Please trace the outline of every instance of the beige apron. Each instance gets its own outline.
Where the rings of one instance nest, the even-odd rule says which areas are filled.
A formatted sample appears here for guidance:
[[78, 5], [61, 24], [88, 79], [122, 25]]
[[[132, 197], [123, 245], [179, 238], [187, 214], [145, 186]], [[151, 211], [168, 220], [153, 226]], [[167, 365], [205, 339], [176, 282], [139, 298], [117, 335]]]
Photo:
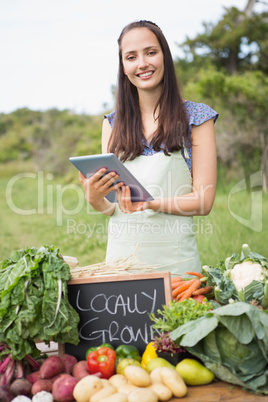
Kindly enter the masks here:
[[[109, 222], [108, 229], [108, 239], [106, 261], [111, 261], [136, 253], [136, 257], [144, 263], [156, 266], [155, 271], [167, 271], [174, 275], [182, 274], [187, 271], [201, 271], [201, 266], [195, 240], [193, 217], [175, 215], [149, 210], [127, 214], [123, 213], [116, 203], [116, 209]], [[180, 151], [167, 156], [161, 152], [148, 156], [142, 155], [124, 164], [143, 185], [155, 199], [160, 198], [169, 198], [192, 192], [192, 176]]]

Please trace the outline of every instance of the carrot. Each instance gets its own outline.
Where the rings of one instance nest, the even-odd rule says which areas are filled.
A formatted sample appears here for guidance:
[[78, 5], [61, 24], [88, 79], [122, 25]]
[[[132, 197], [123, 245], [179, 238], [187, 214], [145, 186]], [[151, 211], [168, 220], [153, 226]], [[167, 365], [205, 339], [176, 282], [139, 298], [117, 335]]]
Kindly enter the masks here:
[[180, 300], [187, 291], [189, 289], [187, 289], [183, 291], [177, 295], [175, 299], [178, 301], [180, 301]]
[[172, 290], [176, 289], [181, 283], [182, 285], [182, 281], [177, 281], [179, 282], [175, 282], [171, 283], [171, 286]]
[[184, 286], [184, 283], [180, 283], [182, 284], [179, 284], [176, 288], [172, 290], [172, 297], [175, 298], [180, 291], [181, 286]]
[[204, 277], [204, 275], [198, 272], [190, 271], [191, 272], [186, 272], [186, 274], [195, 276], [199, 278], [200, 279]]
[[205, 287], [200, 287], [200, 288], [194, 291], [192, 295], [194, 296], [199, 295], [203, 295], [208, 293], [212, 291], [212, 286], [203, 286]]
[[180, 299], [180, 301], [182, 301], [190, 297], [193, 293], [195, 291], [200, 287], [201, 283], [202, 282], [198, 279], [194, 279], [192, 283], [185, 293]]
[[178, 294], [187, 289], [188, 289], [192, 282], [196, 280], [197, 279], [193, 279], [191, 280], [183, 281], [181, 285], [180, 285], [175, 289], [172, 291], [172, 297], [175, 298]]
[[179, 281], [182, 281], [182, 278], [178, 276], [174, 277], [171, 278], [171, 283]]

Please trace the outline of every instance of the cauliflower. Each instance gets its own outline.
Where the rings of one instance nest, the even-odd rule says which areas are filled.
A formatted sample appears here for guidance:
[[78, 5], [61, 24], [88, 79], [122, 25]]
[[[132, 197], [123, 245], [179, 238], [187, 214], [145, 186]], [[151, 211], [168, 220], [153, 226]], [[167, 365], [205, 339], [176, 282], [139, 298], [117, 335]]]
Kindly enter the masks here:
[[226, 258], [225, 261], [221, 261], [216, 267], [206, 265], [202, 267], [203, 274], [208, 277], [207, 284], [214, 286], [214, 292], [215, 300], [222, 305], [229, 304], [239, 301], [249, 303], [255, 302], [264, 309], [268, 309], [268, 260], [263, 256], [250, 250], [250, 248], [247, 244], [243, 244], [241, 254], [237, 253], [233, 253], [232, 256]]
[[230, 276], [230, 277], [234, 284], [237, 290], [240, 291], [244, 289], [247, 286], [254, 280], [259, 281], [263, 281], [264, 279], [264, 272], [263, 267], [259, 264], [252, 261], [244, 261], [243, 263], [237, 264], [231, 269]]

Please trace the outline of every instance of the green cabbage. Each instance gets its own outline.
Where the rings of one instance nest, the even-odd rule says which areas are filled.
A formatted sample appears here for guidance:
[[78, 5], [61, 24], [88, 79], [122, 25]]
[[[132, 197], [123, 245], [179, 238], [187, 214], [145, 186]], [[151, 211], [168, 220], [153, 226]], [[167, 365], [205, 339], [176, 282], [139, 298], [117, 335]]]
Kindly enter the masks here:
[[223, 381], [242, 386], [242, 387], [255, 393], [260, 393], [268, 394], [268, 316], [267, 311], [263, 311], [256, 307], [250, 304], [242, 302], [237, 302], [232, 304], [226, 305], [215, 309], [198, 319], [187, 323], [179, 327], [170, 333], [171, 339], [192, 354], [200, 359], [206, 367], [214, 373], [216, 377]]
[[[202, 267], [203, 274], [208, 277], [207, 284], [214, 286], [215, 299], [221, 304], [227, 304], [231, 301], [240, 301], [248, 303], [251, 303], [252, 301], [266, 309], [268, 306], [268, 260], [264, 257], [256, 253], [251, 251], [248, 245], [243, 244], [241, 254], [235, 253], [224, 261], [220, 261], [216, 267], [206, 265]], [[242, 289], [238, 289], [231, 277], [232, 270], [239, 264], [244, 264], [248, 262], [256, 264], [261, 268], [264, 277], [260, 280], [254, 280]], [[253, 267], [251, 271], [255, 271]]]

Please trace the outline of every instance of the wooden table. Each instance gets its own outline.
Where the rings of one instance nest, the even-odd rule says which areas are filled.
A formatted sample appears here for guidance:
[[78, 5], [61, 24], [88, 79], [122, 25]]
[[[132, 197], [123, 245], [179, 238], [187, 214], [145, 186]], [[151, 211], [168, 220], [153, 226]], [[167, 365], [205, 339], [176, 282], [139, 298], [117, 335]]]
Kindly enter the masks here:
[[168, 402], [181, 402], [185, 401], [190, 402], [216, 402], [220, 401], [237, 402], [263, 402], [268, 401], [268, 395], [257, 395], [250, 392], [244, 391], [241, 387], [237, 386], [227, 383], [219, 381], [216, 381], [208, 385], [200, 386], [188, 386], [188, 392], [186, 397], [180, 398], [173, 398]]

